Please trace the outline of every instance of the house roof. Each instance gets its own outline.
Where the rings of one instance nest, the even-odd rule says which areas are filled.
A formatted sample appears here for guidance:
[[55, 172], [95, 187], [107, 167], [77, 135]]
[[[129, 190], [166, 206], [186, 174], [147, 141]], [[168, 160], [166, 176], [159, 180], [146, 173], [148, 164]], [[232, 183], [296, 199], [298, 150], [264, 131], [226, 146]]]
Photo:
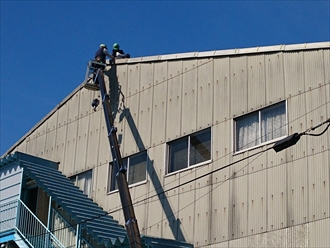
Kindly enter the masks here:
[[[100, 244], [103, 244], [107, 247], [127, 247], [129, 242], [126, 229], [115, 220], [105, 211], [89, 198], [65, 176], [58, 170], [58, 163], [19, 152], [15, 152], [0, 159], [0, 169], [13, 164], [14, 163], [23, 168], [24, 175], [34, 180], [38, 186], [44, 190], [47, 194], [71, 216], [80, 226]], [[145, 236], [141, 236], [142, 242], [150, 247], [162, 245], [164, 247], [192, 247], [192, 245], [186, 243], [173, 240]]]

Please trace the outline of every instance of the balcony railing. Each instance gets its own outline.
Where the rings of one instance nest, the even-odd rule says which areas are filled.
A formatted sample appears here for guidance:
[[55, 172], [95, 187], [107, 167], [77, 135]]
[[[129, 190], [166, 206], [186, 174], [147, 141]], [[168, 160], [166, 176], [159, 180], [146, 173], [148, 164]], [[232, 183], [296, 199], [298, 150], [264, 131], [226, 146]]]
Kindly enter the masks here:
[[27, 207], [21, 200], [15, 200], [10, 202], [6, 203], [0, 205], [0, 233], [14, 231], [20, 235], [21, 240], [15, 240], [18, 241], [24, 241], [32, 247], [37, 248], [43, 248], [47, 247], [56, 248], [66, 248], [61, 243], [47, 228]]

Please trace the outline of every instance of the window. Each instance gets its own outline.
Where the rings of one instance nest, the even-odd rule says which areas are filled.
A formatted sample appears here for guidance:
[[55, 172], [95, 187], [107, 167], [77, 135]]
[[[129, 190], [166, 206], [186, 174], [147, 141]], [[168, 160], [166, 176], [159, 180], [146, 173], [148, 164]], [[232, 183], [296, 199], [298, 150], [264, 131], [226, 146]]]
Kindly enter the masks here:
[[[130, 156], [126, 158], [123, 158], [123, 166], [127, 168], [127, 172], [126, 173], [127, 177], [127, 181], [129, 185], [130, 185], [147, 180], [146, 179], [147, 159], [148, 158], [147, 153], [147, 151], [143, 151], [143, 152]], [[116, 177], [117, 171], [115, 167], [112, 162], [109, 165], [108, 191], [109, 192], [118, 189], [118, 187]]]
[[92, 198], [92, 170], [88, 170], [88, 171], [78, 174], [74, 176], [70, 177], [70, 179], [74, 184], [76, 186], [83, 191], [84, 195], [85, 194], [90, 198]]
[[243, 150], [272, 141], [276, 139], [284, 136], [287, 134], [286, 123], [286, 106], [285, 102], [281, 102], [281, 103], [271, 106], [238, 118], [234, 120], [236, 128], [235, 149], [237, 151]]
[[168, 143], [168, 173], [174, 172], [197, 164], [211, 160], [211, 128], [209, 128], [204, 130], [190, 135]]

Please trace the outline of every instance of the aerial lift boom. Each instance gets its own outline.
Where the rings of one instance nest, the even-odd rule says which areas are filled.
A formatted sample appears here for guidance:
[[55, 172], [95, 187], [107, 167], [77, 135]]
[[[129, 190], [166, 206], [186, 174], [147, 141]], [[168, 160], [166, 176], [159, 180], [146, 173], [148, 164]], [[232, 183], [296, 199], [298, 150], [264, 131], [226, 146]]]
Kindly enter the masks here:
[[[114, 125], [114, 119], [111, 112], [110, 101], [110, 97], [107, 92], [104, 80], [104, 73], [103, 71], [106, 65], [95, 61], [90, 61], [88, 65], [85, 82], [85, 88], [95, 90], [99, 90], [101, 94], [101, 99], [103, 107], [104, 113], [108, 134], [108, 138], [113, 159], [113, 164], [117, 171], [116, 177], [122, 206], [124, 214], [126, 228], [130, 245], [130, 247], [139, 248], [143, 247], [141, 239], [137, 221], [135, 215], [126, 177], [126, 169], [123, 163], [118, 143], [117, 134], [116, 135], [117, 129]], [[93, 80], [95, 80], [92, 84], [87, 81], [90, 72], [96, 73]], [[94, 108], [95, 111], [95, 105]]]

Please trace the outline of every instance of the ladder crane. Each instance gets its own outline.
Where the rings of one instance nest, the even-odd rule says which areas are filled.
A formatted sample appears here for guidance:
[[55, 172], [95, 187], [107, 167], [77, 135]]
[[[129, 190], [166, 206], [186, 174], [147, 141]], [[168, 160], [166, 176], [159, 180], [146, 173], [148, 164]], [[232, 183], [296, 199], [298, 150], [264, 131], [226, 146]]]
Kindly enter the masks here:
[[[107, 64], [105, 64], [92, 60], [88, 64], [84, 88], [91, 90], [100, 91], [101, 95], [101, 99], [103, 107], [104, 113], [108, 134], [108, 138], [113, 159], [113, 164], [117, 172], [116, 177], [123, 211], [125, 220], [125, 224], [128, 236], [129, 243], [131, 248], [141, 248], [143, 247], [139, 230], [137, 221], [135, 215], [126, 177], [126, 168], [123, 163], [118, 143], [117, 134], [116, 135], [117, 129], [114, 125], [114, 119], [111, 112], [110, 100], [110, 96], [107, 92], [104, 79], [104, 70]], [[99, 103], [97, 98], [92, 104], [94, 111]], [[93, 74], [93, 78], [89, 78], [91, 74]], [[93, 79], [93, 83], [90, 83], [91, 79]]]

